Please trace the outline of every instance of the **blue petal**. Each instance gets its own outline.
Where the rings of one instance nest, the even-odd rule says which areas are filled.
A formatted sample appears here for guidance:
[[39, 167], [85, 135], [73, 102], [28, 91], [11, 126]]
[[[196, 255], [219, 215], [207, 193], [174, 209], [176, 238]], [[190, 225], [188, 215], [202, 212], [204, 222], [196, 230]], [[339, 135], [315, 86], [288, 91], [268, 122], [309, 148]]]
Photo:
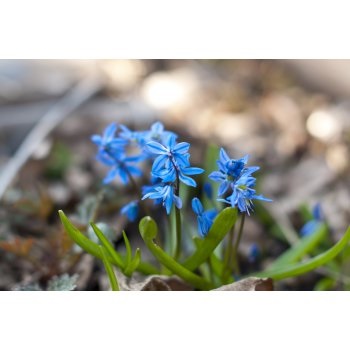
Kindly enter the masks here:
[[218, 196], [222, 196], [229, 188], [230, 186], [230, 182], [229, 182], [225, 180], [225, 181], [222, 182], [219, 187], [218, 192]]
[[103, 181], [104, 184], [107, 184], [111, 182], [118, 174], [118, 168], [115, 167], [111, 169], [107, 174]]
[[185, 168], [181, 169], [182, 173], [185, 175], [195, 175], [200, 174], [204, 172], [204, 169], [203, 169], [196, 167], [187, 167], [189, 168]]
[[197, 185], [194, 179], [193, 179], [189, 177], [184, 175], [180, 172], [179, 175], [180, 182], [181, 181], [185, 184], [189, 186], [196, 187]]
[[138, 215], [139, 208], [138, 207], [138, 201], [132, 201], [121, 208], [120, 212], [122, 213], [120, 214], [127, 216], [128, 220], [133, 222], [134, 221], [135, 221]]
[[176, 172], [174, 167], [167, 169], [165, 169], [161, 170], [156, 173], [153, 173], [153, 175], [155, 175], [159, 176], [162, 180], [164, 182], [174, 182], [176, 179]]
[[184, 154], [188, 152], [190, 145], [189, 143], [185, 142], [180, 142], [182, 143], [178, 143], [173, 149], [173, 152], [176, 153], [180, 154]]
[[303, 237], [304, 236], [314, 233], [320, 224], [320, 222], [316, 220], [312, 220], [308, 222], [301, 228], [300, 233]]
[[151, 141], [146, 144], [146, 148], [151, 152], [155, 154], [168, 154], [168, 149], [161, 144], [157, 142], [153, 141]]
[[209, 182], [205, 182], [203, 186], [203, 188], [204, 192], [209, 199], [212, 199], [213, 195], [213, 191], [212, 186]]
[[313, 211], [313, 216], [316, 220], [323, 221], [324, 219], [324, 217], [321, 205], [322, 204], [318, 203], [314, 206]]
[[220, 154], [219, 158], [220, 160], [223, 164], [227, 163], [230, 159], [230, 157], [229, 157], [224, 149], [225, 148], [221, 148], [220, 150]]
[[157, 173], [160, 170], [165, 166], [165, 161], [167, 160], [168, 156], [164, 154], [160, 155], [155, 159], [153, 164], [152, 167], [152, 171], [153, 173]]
[[119, 175], [122, 183], [124, 184], [128, 184], [129, 180], [129, 178], [128, 173], [124, 170], [126, 169], [120, 169], [119, 171]]
[[111, 123], [105, 130], [103, 136], [104, 141], [107, 142], [113, 139], [115, 133], [117, 129], [117, 125], [115, 123]]
[[216, 209], [212, 209], [205, 211], [204, 215], [210, 220], [213, 221], [217, 215], [218, 213]]
[[91, 140], [94, 143], [99, 146], [102, 144], [102, 139], [100, 135], [92, 135]]
[[226, 178], [226, 176], [221, 172], [217, 171], [213, 171], [208, 177], [212, 180], [218, 182], [224, 181]]
[[201, 215], [203, 213], [204, 209], [200, 201], [197, 197], [196, 197], [192, 199], [192, 208], [196, 215]]
[[175, 195], [174, 196], [174, 200], [175, 206], [179, 209], [183, 208], [182, 207], [182, 202], [181, 198]]
[[127, 168], [129, 173], [132, 175], [137, 176], [142, 176], [142, 171], [138, 168], [134, 166], [128, 166]]
[[156, 123], [152, 124], [151, 128], [152, 132], [159, 134], [163, 133], [164, 129], [164, 127], [162, 123], [160, 122], [154, 122]]

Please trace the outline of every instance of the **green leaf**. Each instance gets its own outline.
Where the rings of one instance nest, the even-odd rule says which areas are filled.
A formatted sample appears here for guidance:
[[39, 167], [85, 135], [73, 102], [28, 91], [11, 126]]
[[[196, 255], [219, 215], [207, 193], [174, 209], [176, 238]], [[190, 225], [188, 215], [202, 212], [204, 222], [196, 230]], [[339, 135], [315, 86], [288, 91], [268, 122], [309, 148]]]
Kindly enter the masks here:
[[162, 264], [171, 271], [187, 282], [194, 286], [195, 288], [203, 290], [208, 290], [214, 287], [212, 283], [197, 275], [187, 269], [177, 262], [170, 256], [165, 253], [160, 247], [152, 241], [157, 237], [158, 230], [157, 226], [155, 222], [151, 217], [147, 216], [140, 221], [139, 226], [140, 233], [144, 241], [148, 248], [151, 252], [158, 260]]
[[109, 279], [112, 290], [113, 291], [119, 291], [119, 285], [112, 266], [109, 261], [107, 255], [107, 251], [103, 246], [99, 246], [101, 252], [102, 258], [103, 263]]
[[303, 237], [295, 244], [272, 263], [268, 268], [270, 270], [290, 264], [299, 261], [303, 257], [314, 250], [324, 239], [326, 237], [328, 230], [326, 225], [322, 224], [316, 231], [309, 235]]
[[141, 252], [139, 248], [137, 248], [135, 254], [136, 255], [132, 258], [130, 262], [126, 267], [124, 271], [124, 274], [127, 276], [131, 277], [131, 276], [137, 268], [139, 265], [141, 261]]
[[[84, 250], [88, 253], [101, 260], [102, 260], [102, 257], [99, 245], [91, 241], [84, 235], [71, 223], [62, 210], [59, 210], [59, 215], [62, 223], [69, 237]], [[148, 263], [141, 261], [137, 267], [137, 271], [147, 275], [155, 274], [159, 274], [158, 269]], [[124, 263], [120, 264], [108, 254], [108, 260], [113, 264], [119, 267], [123, 269]]]
[[347, 244], [350, 239], [350, 225], [342, 238], [339, 242], [338, 242], [331, 248], [325, 252], [319, 255], [304, 262], [298, 263], [291, 266], [280, 267], [273, 270], [269, 270], [259, 273], [252, 274], [252, 276], [259, 277], [269, 277], [274, 279], [279, 280], [296, 276], [309, 272], [327, 263], [336, 257], [342, 250]]
[[59, 210], [59, 215], [62, 223], [66, 231], [70, 238], [84, 250], [88, 253], [102, 260], [102, 257], [101, 252], [99, 248], [99, 245], [91, 241], [78, 230], [69, 220], [61, 210]]
[[124, 230], [122, 233], [124, 241], [126, 248], [126, 265], [127, 267], [130, 263], [132, 259], [132, 251], [130, 243], [126, 234]]
[[186, 260], [182, 265], [191, 271], [195, 270], [195, 269], [208, 259], [215, 249], [223, 239], [227, 233], [234, 225], [238, 217], [236, 208], [231, 208], [231, 207], [223, 210], [219, 213], [215, 219], [211, 228], [207, 235], [201, 242], [194, 254]]
[[117, 266], [123, 269], [125, 265], [121, 257], [115, 250], [113, 246], [108, 240], [100, 229], [95, 224], [91, 222], [90, 224], [99, 240], [104, 247], [115, 262]]
[[323, 278], [317, 282], [314, 288], [314, 291], [325, 291], [333, 289], [336, 284], [336, 281], [332, 278], [327, 277]]

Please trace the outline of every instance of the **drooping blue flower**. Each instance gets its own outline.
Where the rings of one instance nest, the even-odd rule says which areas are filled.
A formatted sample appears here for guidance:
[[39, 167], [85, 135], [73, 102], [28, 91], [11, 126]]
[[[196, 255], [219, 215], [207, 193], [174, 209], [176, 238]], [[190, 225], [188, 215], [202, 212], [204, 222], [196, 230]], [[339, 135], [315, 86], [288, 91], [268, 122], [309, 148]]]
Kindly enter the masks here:
[[196, 181], [188, 176], [201, 174], [205, 170], [195, 167], [190, 167], [190, 163], [189, 160], [190, 156], [188, 152], [189, 150], [190, 144], [186, 142], [183, 142], [176, 144], [175, 135], [170, 135], [164, 145], [158, 142], [152, 141], [147, 143], [146, 146], [149, 151], [157, 155], [152, 167], [152, 175], [159, 177], [165, 182], [175, 182], [177, 178], [182, 182], [189, 186], [196, 187]]
[[252, 167], [246, 167], [249, 156], [247, 155], [239, 159], [230, 159], [225, 150], [222, 147], [220, 151], [219, 159], [217, 163], [219, 170], [212, 172], [208, 177], [214, 181], [220, 182], [220, 186], [218, 192], [218, 196], [221, 196], [226, 193], [229, 189], [230, 185], [244, 174], [249, 176], [260, 168], [256, 166]]
[[322, 204], [318, 203], [313, 207], [312, 215], [313, 213], [313, 217], [314, 218], [309, 221], [301, 228], [300, 232], [301, 236], [305, 236], [314, 233], [320, 226], [325, 220], [321, 205]]
[[166, 143], [166, 142], [170, 137], [174, 137], [175, 141], [178, 135], [173, 132], [169, 131], [168, 131], [164, 129], [164, 125], [160, 122], [154, 122], [156, 123], [152, 124], [149, 131], [144, 132], [143, 136], [143, 140], [146, 142], [154, 141], [158, 142], [162, 144]]
[[123, 184], [127, 184], [130, 180], [130, 176], [141, 176], [142, 172], [135, 164], [138, 160], [137, 156], [126, 156], [126, 148], [128, 141], [119, 137], [114, 137], [117, 130], [117, 124], [110, 124], [105, 130], [102, 136], [98, 135], [93, 135], [92, 140], [98, 147], [98, 152], [96, 158], [99, 161], [103, 164], [111, 168], [107, 174], [103, 181], [106, 184], [111, 182], [114, 178], [119, 177]]
[[246, 212], [249, 216], [254, 207], [253, 200], [260, 200], [264, 201], [271, 202], [272, 200], [261, 195], [257, 195], [255, 189], [248, 187], [246, 183], [241, 183], [244, 181], [238, 181], [231, 185], [232, 189], [232, 194], [224, 199], [218, 199], [218, 200], [229, 204], [233, 207], [237, 207], [240, 212]]
[[217, 214], [217, 210], [213, 209], [205, 211], [204, 210], [203, 206], [199, 199], [195, 197], [195, 198], [192, 199], [192, 208], [195, 214], [197, 215], [198, 231], [201, 237], [205, 237], [208, 233], [212, 225], [213, 221]]
[[138, 200], [134, 200], [122, 207], [120, 211], [122, 215], [125, 215], [128, 219], [128, 220], [132, 222], [136, 220], [138, 216], [139, 210]]
[[124, 148], [127, 143], [127, 141], [121, 138], [117, 137], [115, 137], [115, 134], [117, 130], [117, 125], [113, 123], [106, 127], [106, 128], [102, 136], [98, 135], [93, 135], [91, 138], [92, 142], [93, 142], [99, 147], [99, 151], [111, 156], [117, 152], [123, 152]]
[[162, 205], [166, 208], [166, 211], [169, 216], [173, 203], [174, 203], [177, 208], [181, 209], [182, 205], [182, 203], [181, 198], [176, 195], [174, 185], [170, 184], [165, 184], [163, 183], [158, 186], [155, 186], [146, 193], [142, 198], [142, 200], [148, 198], [157, 200], [161, 200]]
[[260, 251], [259, 247], [256, 243], [252, 243], [254, 244], [251, 244], [250, 249], [249, 247], [248, 259], [250, 263], [255, 263], [258, 259], [260, 256]]
[[213, 197], [213, 190], [212, 186], [209, 182], [205, 182], [203, 186], [204, 193], [205, 193], [209, 200], [210, 198], [210, 201]]
[[253, 208], [253, 200], [271, 201], [271, 200], [261, 195], [257, 195], [255, 189], [256, 179], [251, 175], [260, 168], [256, 166], [246, 167], [249, 156], [247, 155], [239, 159], [230, 159], [225, 150], [221, 148], [220, 153], [220, 157], [217, 163], [220, 170], [212, 172], [209, 176], [210, 179], [220, 183], [218, 194], [219, 197], [229, 193], [231, 194], [225, 198], [219, 198], [218, 200], [229, 204], [233, 207], [238, 207], [240, 212], [245, 212], [249, 215]]

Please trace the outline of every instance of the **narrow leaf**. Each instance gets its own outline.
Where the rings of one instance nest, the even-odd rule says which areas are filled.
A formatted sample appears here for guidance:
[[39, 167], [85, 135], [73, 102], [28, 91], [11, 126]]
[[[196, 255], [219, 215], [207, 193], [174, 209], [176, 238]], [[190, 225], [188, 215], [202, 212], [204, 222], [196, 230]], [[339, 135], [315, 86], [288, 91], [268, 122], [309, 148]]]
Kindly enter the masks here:
[[[86, 252], [99, 259], [102, 260], [102, 257], [99, 245], [91, 241], [74, 226], [65, 215], [63, 211], [59, 209], [59, 215], [62, 223], [69, 237]], [[157, 268], [150, 264], [145, 262], [141, 261], [136, 270], [144, 274], [158, 274], [159, 272]], [[122, 268], [124, 264], [119, 265], [109, 254], [107, 259], [113, 264], [121, 268]]]
[[275, 269], [298, 261], [307, 254], [313, 251], [324, 239], [328, 231], [326, 225], [322, 224], [317, 231], [300, 239], [298, 242], [284, 253], [269, 266], [269, 270]]
[[136, 255], [132, 258], [130, 262], [126, 267], [124, 271], [124, 274], [127, 276], [131, 277], [132, 275], [139, 265], [141, 260], [141, 252], [139, 248], [137, 248], [135, 254]]
[[65, 230], [72, 240], [88, 253], [100, 259], [102, 259], [101, 250], [100, 252], [99, 245], [91, 241], [78, 230], [69, 220], [61, 210], [59, 210], [59, 215], [62, 223], [65, 229]]
[[113, 246], [108, 240], [100, 229], [95, 224], [91, 222], [90, 224], [99, 240], [107, 251], [108, 253], [113, 259], [120, 268], [124, 268], [124, 263], [122, 259], [118, 253], [115, 250]]
[[289, 266], [282, 267], [271, 270], [266, 271], [259, 273], [251, 274], [257, 277], [270, 277], [276, 280], [279, 280], [296, 276], [304, 274], [317, 268], [327, 263], [336, 257], [342, 250], [346, 245], [350, 239], [350, 226], [349, 226], [343, 237], [331, 248], [325, 252], [315, 257], [303, 262]]
[[124, 241], [126, 248], [126, 265], [127, 267], [130, 263], [132, 258], [132, 251], [130, 243], [126, 234], [124, 230], [122, 233]]
[[112, 266], [109, 261], [107, 257], [107, 253], [106, 249], [102, 246], [99, 246], [101, 252], [102, 258], [103, 263], [109, 279], [112, 290], [113, 291], [119, 291], [119, 285]]

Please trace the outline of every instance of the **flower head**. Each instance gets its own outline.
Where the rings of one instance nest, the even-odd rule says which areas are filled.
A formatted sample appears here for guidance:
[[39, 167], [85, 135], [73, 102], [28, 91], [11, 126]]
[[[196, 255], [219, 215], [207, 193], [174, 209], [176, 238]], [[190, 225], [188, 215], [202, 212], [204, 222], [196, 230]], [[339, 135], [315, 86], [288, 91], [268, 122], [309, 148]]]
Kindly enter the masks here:
[[301, 236], [305, 236], [314, 233], [320, 226], [325, 220], [323, 212], [320, 203], [317, 203], [313, 208], [312, 214], [314, 218], [309, 221], [301, 228], [300, 232]]
[[160, 122], [155, 122], [157, 123], [152, 124], [150, 129], [149, 131], [145, 131], [143, 135], [143, 139], [145, 143], [152, 141], [154, 141], [158, 142], [162, 144], [166, 143], [167, 139], [171, 138], [169, 137], [174, 137], [175, 141], [178, 135], [170, 131], [168, 131], [164, 129], [164, 125]]
[[192, 208], [195, 214], [197, 215], [198, 231], [201, 237], [205, 237], [208, 233], [212, 225], [214, 219], [218, 212], [214, 209], [204, 211], [202, 204], [199, 199], [195, 197], [195, 198], [192, 199]]
[[176, 143], [174, 134], [169, 136], [164, 145], [154, 141], [148, 142], [146, 146], [149, 151], [157, 155], [152, 167], [152, 175], [161, 178], [165, 182], [175, 182], [177, 178], [182, 182], [189, 186], [196, 187], [196, 182], [188, 176], [202, 173], [205, 170], [195, 167], [190, 167], [190, 163], [189, 160], [190, 156], [188, 152], [189, 150], [190, 144], [186, 142]]
[[93, 135], [91, 138], [92, 142], [94, 142], [99, 148], [99, 152], [102, 152], [112, 157], [116, 152], [121, 152], [125, 149], [124, 148], [127, 143], [127, 141], [115, 136], [115, 134], [117, 130], [117, 125], [113, 123], [106, 127], [106, 128], [102, 136], [98, 135]]
[[142, 200], [143, 200], [147, 198], [154, 199], [160, 201], [162, 204], [166, 209], [167, 214], [169, 215], [172, 207], [173, 203], [174, 202], [177, 208], [181, 209], [182, 205], [182, 203], [181, 198], [176, 195], [174, 186], [172, 185], [161, 183], [160, 185], [149, 188], [142, 198]]
[[221, 148], [220, 153], [220, 157], [217, 162], [219, 170], [212, 172], [209, 176], [210, 179], [220, 183], [218, 194], [219, 197], [224, 195], [230, 191], [230, 195], [224, 198], [219, 198], [218, 200], [229, 204], [233, 207], [237, 207], [242, 212], [246, 212], [249, 214], [253, 207], [253, 200], [271, 201], [271, 200], [261, 195], [257, 195], [255, 189], [256, 180], [252, 175], [255, 171], [259, 170], [259, 167], [253, 166], [248, 167], [246, 166], [249, 156], [247, 155], [239, 159], [230, 159], [225, 150]]
[[135, 221], [138, 216], [139, 210], [138, 200], [134, 200], [122, 207], [120, 211], [122, 215], [125, 215], [128, 219], [128, 220], [132, 222]]
[[127, 184], [130, 180], [130, 176], [141, 176], [142, 174], [141, 170], [137, 167], [135, 165], [139, 160], [138, 156], [127, 156], [126, 151], [126, 147], [128, 144], [128, 140], [115, 136], [117, 129], [117, 124], [110, 124], [105, 130], [102, 136], [98, 135], [93, 135], [91, 139], [98, 147], [98, 152], [96, 158], [99, 161], [103, 164], [111, 168], [107, 174], [103, 181], [106, 184], [111, 182], [114, 178], [119, 177], [123, 184]]

